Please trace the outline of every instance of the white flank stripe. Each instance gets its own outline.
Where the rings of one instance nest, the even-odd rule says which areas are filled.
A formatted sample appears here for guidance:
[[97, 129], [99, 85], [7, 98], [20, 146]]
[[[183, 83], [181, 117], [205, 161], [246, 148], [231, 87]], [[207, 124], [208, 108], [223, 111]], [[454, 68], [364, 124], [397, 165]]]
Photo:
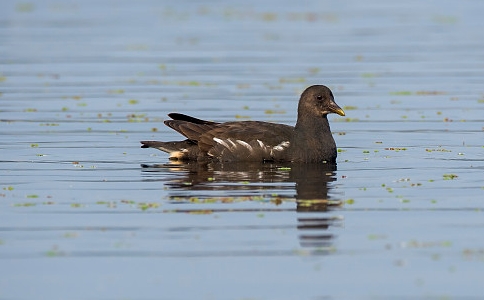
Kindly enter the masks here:
[[226, 140], [232, 144], [232, 147], [229, 148], [231, 149], [236, 147], [236, 144], [230, 139]]
[[289, 147], [290, 143], [289, 141], [285, 141], [273, 147], [274, 150], [279, 151], [283, 151], [285, 147], [286, 148]]
[[251, 146], [246, 142], [241, 140], [236, 140], [236, 142], [245, 147], [250, 151], [252, 151], [253, 150]]
[[225, 141], [215, 137], [212, 139], [219, 144], [220, 144], [227, 148], [231, 148], [229, 146]]

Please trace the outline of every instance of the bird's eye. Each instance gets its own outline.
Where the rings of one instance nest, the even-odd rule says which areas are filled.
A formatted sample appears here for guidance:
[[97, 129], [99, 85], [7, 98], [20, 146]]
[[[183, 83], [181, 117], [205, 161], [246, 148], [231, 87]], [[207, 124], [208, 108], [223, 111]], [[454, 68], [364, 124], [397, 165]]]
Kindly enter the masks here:
[[322, 98], [322, 95], [317, 95], [317, 97], [315, 97], [319, 100], [322, 100], [323, 96]]

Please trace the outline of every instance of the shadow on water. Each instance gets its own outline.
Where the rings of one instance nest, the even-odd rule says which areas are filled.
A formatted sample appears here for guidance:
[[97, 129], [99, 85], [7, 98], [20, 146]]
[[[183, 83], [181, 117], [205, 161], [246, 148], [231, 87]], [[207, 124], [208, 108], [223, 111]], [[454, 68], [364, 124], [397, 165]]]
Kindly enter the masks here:
[[[248, 211], [296, 211], [300, 245], [304, 247], [317, 248], [330, 248], [335, 235], [327, 230], [334, 226], [340, 226], [342, 222], [341, 217], [332, 216], [328, 213], [331, 209], [341, 206], [341, 201], [333, 199], [330, 193], [331, 187], [330, 183], [336, 181], [336, 166], [328, 164], [295, 164], [213, 163], [203, 164], [191, 162], [187, 163], [176, 163], [159, 165], [142, 165], [145, 180], [158, 181], [163, 181], [164, 188], [168, 190], [168, 198], [170, 202], [177, 203], [183, 202], [210, 203], [218, 202], [223, 203], [231, 203], [241, 201], [262, 201], [271, 202], [278, 206], [284, 203], [295, 203], [295, 208], [274, 208], [264, 209], [238, 208], [216, 209], [212, 211], [221, 212]], [[193, 212], [193, 209], [178, 209], [173, 212]], [[160, 171], [164, 176], [156, 176]]]

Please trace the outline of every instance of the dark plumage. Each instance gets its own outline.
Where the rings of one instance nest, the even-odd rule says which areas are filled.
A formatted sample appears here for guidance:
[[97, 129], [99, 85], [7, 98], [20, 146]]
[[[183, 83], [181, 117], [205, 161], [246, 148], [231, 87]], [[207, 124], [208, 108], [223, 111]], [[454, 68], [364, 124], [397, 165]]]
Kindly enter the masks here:
[[323, 85], [313, 85], [305, 90], [299, 99], [297, 124], [293, 127], [288, 125], [257, 121], [246, 121], [219, 123], [203, 120], [177, 113], [171, 113], [167, 115], [173, 120], [165, 120], [165, 124], [188, 138], [183, 141], [168, 142], [154, 141], [142, 141], [142, 148], [154, 148], [170, 153], [170, 159], [187, 160], [247, 161], [306, 162], [324, 162], [335, 163], [337, 155], [336, 145], [330, 130], [327, 114], [334, 113], [344, 116], [344, 111], [334, 102], [334, 98], [330, 89]]

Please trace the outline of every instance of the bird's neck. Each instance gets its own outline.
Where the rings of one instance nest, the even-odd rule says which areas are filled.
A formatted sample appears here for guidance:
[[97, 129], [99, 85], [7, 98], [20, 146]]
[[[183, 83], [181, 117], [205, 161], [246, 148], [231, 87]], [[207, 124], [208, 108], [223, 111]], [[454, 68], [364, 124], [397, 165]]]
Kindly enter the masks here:
[[309, 118], [301, 116], [298, 120], [295, 126], [295, 132], [301, 132], [307, 135], [317, 137], [323, 134], [327, 134], [327, 133], [331, 134], [329, 123], [326, 115], [322, 116]]
[[295, 161], [301, 161], [312, 162], [324, 160], [325, 161], [334, 162], [336, 158], [336, 145], [331, 132], [327, 116], [325, 116], [314, 118], [303, 118], [303, 121], [299, 118], [295, 127], [294, 144], [299, 149], [304, 149], [304, 151], [300, 151], [293, 153]]

